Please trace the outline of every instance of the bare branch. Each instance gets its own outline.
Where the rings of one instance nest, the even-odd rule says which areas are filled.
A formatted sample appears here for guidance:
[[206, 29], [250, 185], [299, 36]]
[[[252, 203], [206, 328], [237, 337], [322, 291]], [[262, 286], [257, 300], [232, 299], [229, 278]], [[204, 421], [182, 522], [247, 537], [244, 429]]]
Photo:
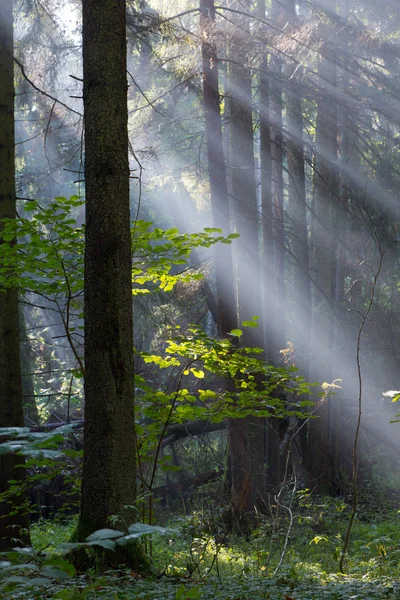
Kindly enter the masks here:
[[83, 114], [73, 109], [64, 103], [62, 101], [41, 89], [27, 76], [24, 65], [14, 56], [14, 61], [19, 67], [24, 78], [36, 91], [67, 109], [69, 111], [83, 118]]

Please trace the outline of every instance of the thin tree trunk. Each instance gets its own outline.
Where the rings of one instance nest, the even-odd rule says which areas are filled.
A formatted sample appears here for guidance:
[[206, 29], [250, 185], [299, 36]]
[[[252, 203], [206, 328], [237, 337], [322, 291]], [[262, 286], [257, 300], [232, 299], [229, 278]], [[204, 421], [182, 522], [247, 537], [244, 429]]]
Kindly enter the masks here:
[[[275, 270], [271, 278], [274, 283], [272, 303], [273, 307], [272, 317], [270, 322], [271, 330], [272, 346], [270, 350], [270, 357], [273, 363], [277, 365], [280, 361], [280, 350], [286, 347], [285, 336], [286, 325], [285, 308], [286, 301], [285, 268], [285, 240], [284, 217], [283, 166], [284, 151], [283, 153], [282, 114], [283, 107], [282, 98], [282, 86], [279, 80], [282, 76], [283, 66], [282, 58], [276, 54], [271, 54], [270, 63], [270, 71], [274, 73], [275, 78], [271, 80], [268, 91], [269, 101], [270, 145], [271, 186], [270, 190], [272, 207], [271, 208], [273, 248], [273, 260], [270, 268]], [[280, 422], [275, 419], [268, 420], [266, 457], [267, 469], [267, 482], [268, 488], [273, 494], [278, 489], [281, 481], [280, 452]], [[276, 0], [271, 1], [271, 16], [276, 24], [280, 26], [283, 10], [282, 4]], [[260, 92], [260, 103], [261, 101], [261, 92], [265, 92], [261, 87]], [[262, 108], [268, 99], [264, 98]]]
[[39, 423], [39, 417], [38, 410], [35, 398], [34, 384], [32, 372], [32, 350], [30, 340], [26, 330], [26, 323], [23, 306], [19, 303], [19, 318], [20, 340], [20, 354], [22, 377], [23, 410], [24, 414], [24, 421], [27, 426], [38, 425]]
[[[13, 0], [2, 0], [0, 7], [0, 187], [0, 219], [16, 217], [15, 166], [14, 98], [13, 44]], [[23, 415], [18, 306], [18, 292], [15, 288], [0, 291], [0, 427], [24, 427]], [[17, 545], [29, 545], [29, 524], [24, 494], [0, 500], [0, 551], [6, 551]], [[8, 491], [10, 480], [22, 481], [24, 477], [24, 467], [19, 467], [24, 460], [18, 455], [1, 455], [0, 460], [0, 495]]]
[[[203, 72], [203, 86], [207, 148], [213, 225], [222, 229], [225, 234], [229, 231], [230, 217], [226, 170], [224, 158], [221, 122], [218, 76], [218, 62], [215, 41], [215, 9], [213, 0], [201, 0], [201, 21], [203, 41], [202, 46]], [[248, 429], [247, 419], [227, 419], [227, 431], [230, 453], [229, 467], [230, 488], [233, 516], [236, 522], [251, 509], [251, 465], [249, 452]], [[237, 326], [236, 292], [231, 247], [227, 245], [225, 249], [216, 248], [215, 259], [215, 267], [218, 313], [218, 327], [220, 335], [224, 336]], [[229, 388], [232, 384], [228, 381], [224, 384]]]
[[[340, 112], [338, 122], [340, 134], [340, 158], [339, 167], [341, 167], [339, 194], [336, 213], [335, 234], [337, 247], [336, 251], [337, 257], [334, 286], [334, 299], [336, 306], [336, 312], [334, 316], [333, 349], [334, 354], [332, 363], [335, 370], [340, 373], [347, 367], [344, 363], [347, 350], [343, 351], [342, 344], [346, 334], [346, 323], [349, 315], [344, 311], [345, 291], [345, 280], [347, 272], [347, 253], [346, 249], [348, 232], [348, 207], [351, 190], [351, 186], [348, 174], [348, 170], [351, 163], [351, 155], [350, 130], [354, 125], [353, 120], [347, 107], [343, 106]], [[343, 398], [339, 390], [332, 404], [331, 411], [330, 442], [331, 474], [336, 487], [340, 490], [340, 432], [343, 413], [342, 404]], [[342, 83], [342, 91], [344, 99], [348, 97], [349, 77], [349, 62], [348, 58], [349, 46], [349, 34], [347, 29], [343, 28], [341, 32], [343, 39], [343, 53], [341, 59]], [[340, 4], [342, 18], [348, 21], [349, 15], [349, 0], [343, 0]]]
[[[278, 297], [274, 264], [273, 196], [272, 173], [271, 116], [270, 104], [271, 100], [269, 77], [266, 72], [268, 68], [268, 62], [266, 54], [261, 64], [259, 87], [260, 150], [262, 235], [261, 258], [261, 273], [263, 304], [264, 326], [265, 332], [264, 339], [265, 357], [273, 364], [278, 364], [279, 358], [278, 336], [275, 325], [280, 318], [278, 304]], [[280, 482], [280, 449], [279, 422], [271, 417], [267, 422], [265, 447], [266, 469], [266, 491], [273, 493], [278, 489]], [[266, 7], [265, 0], [257, 0], [257, 13], [260, 18], [265, 19]]]
[[[272, 360], [276, 358], [273, 324], [275, 320], [275, 313], [277, 309], [274, 264], [272, 213], [272, 166], [271, 143], [270, 88], [267, 71], [268, 67], [268, 61], [266, 53], [260, 65], [259, 94], [260, 147], [260, 170], [262, 230], [261, 263], [261, 277], [263, 292], [263, 309], [265, 317], [265, 352], [266, 358]], [[257, 0], [257, 13], [259, 18], [265, 19], [266, 5], [265, 0]]]
[[[270, 87], [271, 140], [272, 172], [272, 194], [273, 210], [272, 215], [273, 223], [275, 265], [275, 274], [277, 290], [277, 302], [279, 309], [275, 316], [275, 342], [279, 358], [279, 350], [286, 347], [285, 290], [285, 232], [284, 215], [283, 164], [284, 152], [283, 148], [282, 117], [283, 106], [282, 97], [282, 86], [278, 79], [282, 77], [283, 63], [281, 56], [272, 53], [270, 69], [276, 76]], [[272, 0], [271, 7], [271, 15], [276, 23], [281, 24], [282, 20], [282, 4], [276, 0]]]
[[[255, 347], [264, 347], [263, 317], [261, 293], [260, 268], [259, 220], [257, 203], [253, 138], [252, 102], [252, 76], [247, 64], [248, 59], [246, 46], [250, 37], [249, 18], [233, 15], [232, 20], [236, 26], [233, 30], [229, 48], [230, 68], [229, 88], [230, 92], [230, 162], [235, 226], [240, 236], [235, 257], [236, 262], [238, 312], [239, 323], [250, 320], [255, 316], [259, 317], [258, 328], [244, 328], [241, 342], [244, 346]], [[234, 478], [232, 486], [236, 504], [240, 511], [250, 511], [265, 491], [265, 420], [252, 417], [235, 423], [235, 437], [230, 438], [231, 456], [231, 468], [234, 460], [242, 460], [235, 467], [240, 484], [236, 488]], [[251, 1], [240, 2], [241, 8], [251, 13]], [[240, 7], [234, 2], [235, 9]]]
[[[288, 131], [287, 160], [289, 176], [288, 185], [290, 221], [290, 240], [291, 260], [293, 264], [294, 320], [297, 330], [295, 340], [296, 358], [295, 363], [301, 370], [303, 376], [307, 379], [309, 374], [311, 331], [311, 290], [307, 222], [307, 213], [304, 156], [302, 100], [298, 80], [292, 72], [293, 66], [287, 64], [286, 73], [288, 80], [285, 95], [287, 126]], [[287, 10], [291, 9], [289, 15], [290, 21], [294, 26], [296, 18], [294, 0], [291, 0], [291, 7], [287, 1]]]
[[[314, 205], [312, 227], [314, 293], [313, 298], [312, 344], [312, 379], [317, 381], [331, 383], [332, 377], [333, 323], [333, 304], [336, 268], [335, 253], [334, 224], [337, 201], [337, 106], [334, 91], [336, 87], [336, 66], [334, 56], [329, 51], [328, 45], [324, 46], [325, 55], [319, 67], [319, 98], [317, 110], [315, 167], [314, 180]], [[317, 412], [319, 419], [310, 419], [308, 431], [308, 469], [312, 482], [317, 484], [319, 489], [331, 489], [331, 480], [329, 451], [330, 429], [330, 403], [328, 398], [320, 407]]]
[[[205, 127], [210, 188], [210, 192], [213, 226], [221, 229], [225, 236], [230, 233], [230, 217], [229, 202], [221, 123], [218, 66], [218, 60], [214, 37], [215, 33], [215, 13], [214, 0], [200, 0], [202, 36], [203, 91], [205, 118]], [[215, 251], [214, 257], [215, 263], [215, 274], [217, 305], [218, 309], [217, 325], [220, 336], [224, 337], [237, 326], [236, 304], [232, 252], [231, 245], [221, 244]]]
[[[312, 309], [307, 218], [306, 191], [303, 136], [303, 122], [302, 99], [298, 79], [293, 71], [297, 67], [291, 64], [287, 64], [285, 69], [287, 78], [285, 97], [288, 136], [287, 151], [289, 211], [289, 239], [292, 270], [293, 299], [292, 303], [294, 330], [294, 344], [295, 352], [293, 362], [305, 378], [309, 378], [311, 342], [311, 331]], [[287, 16], [292, 27], [295, 28], [297, 18], [294, 0], [286, 0], [285, 6]], [[302, 457], [306, 455], [307, 449], [307, 430], [303, 427], [299, 434], [299, 446]]]

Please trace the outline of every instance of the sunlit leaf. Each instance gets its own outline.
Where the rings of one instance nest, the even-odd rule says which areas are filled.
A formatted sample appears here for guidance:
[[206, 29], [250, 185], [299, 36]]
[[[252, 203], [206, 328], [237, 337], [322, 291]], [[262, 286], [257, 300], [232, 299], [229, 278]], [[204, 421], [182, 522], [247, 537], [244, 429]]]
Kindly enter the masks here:
[[243, 331], [239, 329], [234, 329], [230, 331], [230, 335], [237, 337], [241, 337], [243, 335]]

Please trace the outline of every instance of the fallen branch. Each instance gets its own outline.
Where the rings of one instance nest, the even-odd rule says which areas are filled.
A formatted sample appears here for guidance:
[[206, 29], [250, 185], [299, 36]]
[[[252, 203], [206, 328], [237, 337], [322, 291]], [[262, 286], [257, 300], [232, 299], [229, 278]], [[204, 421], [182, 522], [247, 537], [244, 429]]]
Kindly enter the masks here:
[[215, 480], [216, 479], [221, 476], [221, 472], [215, 470], [193, 477], [187, 478], [180, 481], [174, 482], [157, 487], [152, 490], [155, 498], [164, 498], [170, 495], [178, 495], [189, 491], [193, 488], [195, 488]]

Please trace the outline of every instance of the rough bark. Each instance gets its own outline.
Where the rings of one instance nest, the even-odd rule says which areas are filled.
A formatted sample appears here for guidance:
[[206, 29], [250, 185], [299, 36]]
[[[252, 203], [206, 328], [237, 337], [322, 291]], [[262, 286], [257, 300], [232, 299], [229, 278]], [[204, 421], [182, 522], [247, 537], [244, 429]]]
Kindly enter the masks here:
[[[15, 168], [14, 99], [13, 42], [13, 0], [2, 0], [0, 7], [0, 180], [0, 219], [16, 217]], [[0, 290], [0, 427], [20, 427], [24, 426], [23, 413], [18, 312], [18, 291], [14, 289]], [[29, 523], [25, 504], [25, 497], [22, 495], [0, 500], [0, 551], [8, 550], [18, 544], [29, 545]], [[9, 455], [0, 457], [0, 495], [8, 491], [10, 480], [22, 480], [24, 476], [24, 467], [18, 467], [23, 461], [20, 456]]]
[[[83, 0], [83, 52], [85, 131], [86, 228], [85, 265], [85, 404], [84, 458], [80, 515], [74, 539], [83, 540], [95, 530], [110, 526], [110, 517], [117, 516], [116, 527], [126, 527], [136, 521], [134, 506], [136, 498], [136, 457], [134, 403], [133, 325], [132, 320], [130, 208], [129, 195], [129, 179], [126, 50], [126, 0]], [[104, 564], [126, 563], [137, 569], [142, 558], [137, 548], [127, 546], [104, 558]]]
[[[282, 87], [279, 81], [282, 74], [283, 62], [280, 55], [271, 53], [268, 66], [266, 58], [261, 66], [260, 83], [260, 148], [262, 225], [262, 261], [264, 316], [265, 320], [265, 355], [273, 364], [278, 365], [281, 359], [280, 350], [286, 346], [285, 339], [285, 249], [283, 177], [283, 161], [282, 108]], [[268, 491], [274, 494], [280, 485], [281, 475], [281, 455], [279, 450], [280, 438], [280, 421], [269, 418], [266, 433], [266, 481]], [[271, 7], [271, 16], [277, 25], [281, 25], [285, 6], [279, 2], [272, 0]], [[258, 0], [257, 10], [259, 18], [265, 18], [265, 0]], [[270, 79], [266, 73], [267, 68], [278, 76]]]

